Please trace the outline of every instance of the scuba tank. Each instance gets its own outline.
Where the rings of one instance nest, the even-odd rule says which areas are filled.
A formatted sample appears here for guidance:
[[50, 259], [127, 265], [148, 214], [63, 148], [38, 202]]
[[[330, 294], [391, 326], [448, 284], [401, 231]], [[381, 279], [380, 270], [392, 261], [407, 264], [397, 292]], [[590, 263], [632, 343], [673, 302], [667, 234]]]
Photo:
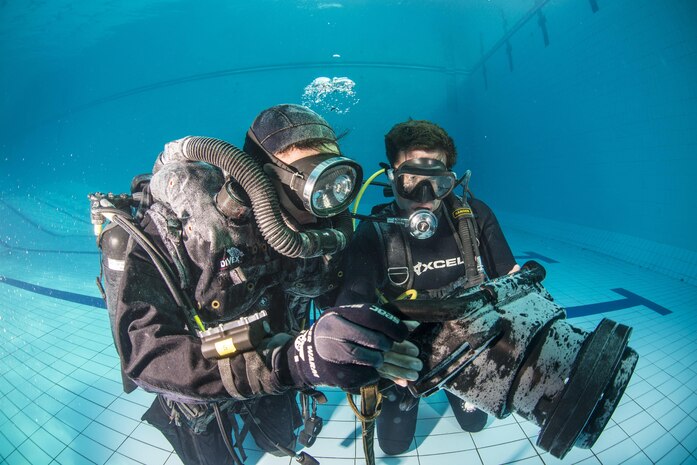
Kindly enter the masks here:
[[[100, 269], [100, 274], [96, 279], [96, 283], [106, 303], [113, 337], [115, 342], [115, 323], [116, 301], [124, 270], [126, 252], [130, 236], [128, 232], [112, 221], [105, 227], [106, 218], [99, 212], [100, 208], [110, 205], [131, 217], [140, 200], [142, 195], [125, 194], [115, 195], [111, 193], [103, 194], [98, 192], [87, 195], [90, 201], [91, 219], [97, 239], [97, 246], [101, 252]], [[124, 392], [129, 393], [136, 389], [137, 385], [121, 371]], [[145, 186], [144, 182], [149, 181], [149, 175], [141, 175], [134, 178], [132, 185]], [[138, 178], [141, 182], [134, 184]], [[147, 176], [147, 180], [143, 179]]]
[[118, 287], [122, 277], [124, 270], [126, 251], [129, 238], [128, 233], [119, 226], [114, 223], [110, 223], [97, 238], [97, 245], [101, 252], [100, 274], [102, 279], [97, 281], [104, 295], [111, 323], [113, 329], [114, 323], [114, 309], [118, 291]]

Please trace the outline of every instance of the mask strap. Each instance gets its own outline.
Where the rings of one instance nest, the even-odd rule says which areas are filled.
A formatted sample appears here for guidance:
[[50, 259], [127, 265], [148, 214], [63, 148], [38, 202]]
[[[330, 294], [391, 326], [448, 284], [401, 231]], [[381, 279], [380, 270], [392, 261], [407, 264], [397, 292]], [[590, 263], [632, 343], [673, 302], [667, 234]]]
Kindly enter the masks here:
[[268, 164], [269, 160], [274, 165], [281, 169], [292, 173], [297, 171], [291, 166], [287, 164], [282, 161], [272, 153], [267, 150], [263, 146], [258, 139], [254, 133], [251, 128], [247, 132], [248, 137], [252, 140], [257, 147], [266, 155], [267, 160], [266, 160], [261, 163]]
[[279, 165], [273, 165], [268, 163], [263, 166], [264, 172], [268, 175], [277, 177], [281, 183], [286, 185], [299, 194], [303, 187], [304, 178], [299, 171], [290, 169], [291, 167], [287, 165], [283, 166]]

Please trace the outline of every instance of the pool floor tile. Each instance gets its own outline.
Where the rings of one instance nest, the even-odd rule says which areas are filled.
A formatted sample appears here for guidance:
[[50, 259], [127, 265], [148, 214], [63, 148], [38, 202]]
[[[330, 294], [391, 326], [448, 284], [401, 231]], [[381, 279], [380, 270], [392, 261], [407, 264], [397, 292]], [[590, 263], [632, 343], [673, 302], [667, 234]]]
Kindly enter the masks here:
[[[591, 332], [604, 316], [634, 328], [629, 344], [640, 353], [639, 363], [625, 394], [602, 435], [591, 449], [572, 448], [562, 461], [534, 445], [541, 427], [515, 414], [502, 419], [491, 418], [483, 431], [472, 434], [461, 431], [443, 391], [421, 400], [415, 437], [410, 448], [398, 457], [386, 456], [376, 444], [376, 465], [482, 465], [508, 463], [523, 465], [613, 465], [626, 464], [697, 465], [697, 331], [697, 287], [606, 256], [519, 231], [506, 234], [517, 255], [535, 254], [554, 259], [556, 263], [543, 263], [548, 273], [543, 283], [559, 304], [572, 310], [574, 306], [600, 305], [625, 298], [617, 289], [625, 289], [674, 312], [663, 316], [646, 304], [569, 319], [569, 324]], [[38, 294], [0, 282], [0, 321], [15, 321], [8, 337], [0, 338], [0, 352], [6, 354], [0, 372], [0, 465], [31, 463], [57, 465], [107, 464], [112, 465], [182, 465], [164, 436], [140, 419], [155, 396], [140, 389], [129, 395], [123, 393], [118, 359], [113, 344], [106, 310]], [[326, 424], [315, 446], [306, 450], [324, 465], [364, 465], [360, 426], [340, 389], [327, 388], [328, 402], [317, 409]], [[75, 267], [73, 273], [53, 272], [62, 279], [51, 281], [44, 271], [22, 276], [25, 281], [39, 285], [62, 284], [74, 287], [57, 290], [94, 289], [84, 283], [94, 280], [95, 267]], [[290, 465], [296, 461], [260, 452], [249, 434], [244, 443], [252, 465]], [[0, 275], [20, 267], [18, 256], [0, 260]], [[28, 327], [25, 333], [14, 329]]]

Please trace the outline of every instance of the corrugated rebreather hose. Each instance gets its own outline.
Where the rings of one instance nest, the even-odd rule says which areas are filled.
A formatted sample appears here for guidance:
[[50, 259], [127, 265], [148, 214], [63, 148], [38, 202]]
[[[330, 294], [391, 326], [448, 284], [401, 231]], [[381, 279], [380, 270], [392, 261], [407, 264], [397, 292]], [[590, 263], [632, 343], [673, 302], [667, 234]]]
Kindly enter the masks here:
[[335, 222], [340, 229], [326, 229], [297, 232], [288, 227], [282, 217], [276, 190], [258, 162], [242, 150], [225, 141], [213, 138], [190, 136], [167, 144], [160, 160], [165, 163], [184, 159], [207, 162], [222, 169], [236, 180], [246, 192], [252, 203], [254, 215], [262, 235], [271, 247], [282, 255], [294, 258], [310, 258], [338, 252], [345, 247], [351, 234], [350, 217], [346, 211], [339, 215]]

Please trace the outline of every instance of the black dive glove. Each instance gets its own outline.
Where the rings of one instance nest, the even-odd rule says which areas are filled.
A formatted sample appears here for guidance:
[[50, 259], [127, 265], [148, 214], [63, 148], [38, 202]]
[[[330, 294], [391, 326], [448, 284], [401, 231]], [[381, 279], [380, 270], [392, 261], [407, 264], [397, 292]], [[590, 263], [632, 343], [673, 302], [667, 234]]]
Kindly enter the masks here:
[[287, 347], [288, 372], [290, 376], [289, 384], [295, 387], [307, 387], [321, 385], [334, 386], [349, 390], [376, 383], [380, 377], [376, 369], [383, 365], [384, 353], [392, 348], [394, 343], [403, 341], [408, 335], [408, 327], [390, 312], [374, 305], [362, 304], [337, 307], [326, 310], [312, 327], [298, 335]]

